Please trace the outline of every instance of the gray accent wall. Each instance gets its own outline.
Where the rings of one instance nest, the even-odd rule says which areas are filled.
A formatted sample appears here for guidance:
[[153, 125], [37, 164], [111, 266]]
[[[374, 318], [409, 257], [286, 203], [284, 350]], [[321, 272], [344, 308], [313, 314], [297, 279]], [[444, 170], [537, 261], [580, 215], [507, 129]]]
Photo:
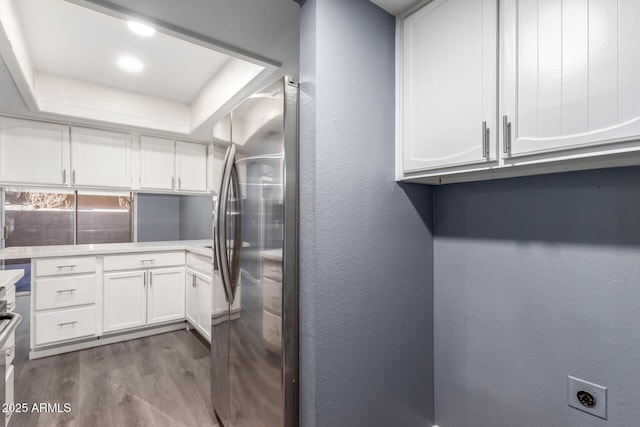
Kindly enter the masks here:
[[428, 427], [433, 426], [433, 284], [432, 191], [428, 186], [401, 186], [394, 182], [394, 58], [395, 18], [367, 0], [307, 0], [301, 7], [300, 226], [300, 419], [303, 427], [363, 426]]
[[[547, 426], [582, 427], [639, 425], [638, 392], [640, 381], [640, 167], [590, 171], [442, 186], [436, 189], [435, 287], [435, 401], [436, 421], [440, 427]], [[567, 406], [567, 374], [608, 387], [608, 422]]]
[[212, 222], [213, 200], [211, 195], [185, 195], [180, 197], [180, 222], [179, 231], [181, 240], [189, 240], [212, 239]]
[[137, 239], [139, 242], [154, 241], [168, 241], [180, 239], [180, 196], [175, 195], [153, 194], [137, 194]]

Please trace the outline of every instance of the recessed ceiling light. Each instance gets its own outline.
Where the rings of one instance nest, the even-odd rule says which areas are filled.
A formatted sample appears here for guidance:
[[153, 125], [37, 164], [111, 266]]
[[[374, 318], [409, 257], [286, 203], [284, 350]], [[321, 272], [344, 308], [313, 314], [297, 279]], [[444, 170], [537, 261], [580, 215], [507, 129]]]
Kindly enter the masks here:
[[120, 68], [128, 72], [135, 73], [141, 72], [143, 70], [144, 66], [142, 62], [136, 58], [128, 56], [124, 56], [119, 58], [117, 62]]
[[149, 25], [139, 22], [129, 20], [131, 21], [127, 21], [128, 28], [133, 32], [139, 35], [146, 37], [152, 36], [157, 31]]

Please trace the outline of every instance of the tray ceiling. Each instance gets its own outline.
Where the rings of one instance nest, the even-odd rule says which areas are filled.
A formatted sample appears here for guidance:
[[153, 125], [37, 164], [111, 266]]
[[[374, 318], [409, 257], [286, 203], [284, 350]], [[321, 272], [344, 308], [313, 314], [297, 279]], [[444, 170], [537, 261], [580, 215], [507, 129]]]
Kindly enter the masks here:
[[[0, 5], [0, 52], [29, 110], [60, 115], [189, 135], [208, 122], [241, 90], [260, 75], [274, 70], [278, 65], [240, 55], [198, 39], [155, 26], [157, 31], [152, 36], [142, 36], [131, 31], [127, 25], [128, 17], [120, 11], [112, 12], [80, 0], [9, 0]], [[141, 62], [143, 69], [138, 72], [126, 72], [117, 65], [121, 57], [131, 57]]]

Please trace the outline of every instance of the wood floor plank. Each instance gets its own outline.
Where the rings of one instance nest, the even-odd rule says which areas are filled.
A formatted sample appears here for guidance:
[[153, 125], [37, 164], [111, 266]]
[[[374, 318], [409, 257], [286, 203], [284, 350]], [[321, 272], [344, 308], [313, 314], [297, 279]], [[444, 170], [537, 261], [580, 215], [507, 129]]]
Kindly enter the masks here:
[[[180, 427], [212, 427], [217, 426], [210, 399], [209, 350], [192, 332], [184, 330], [28, 361], [29, 332], [27, 323], [26, 331], [22, 329], [16, 337], [18, 348], [15, 361], [16, 401], [31, 404], [45, 402], [71, 404], [71, 413], [30, 412], [14, 414], [10, 427], [106, 427], [123, 426]], [[18, 297], [18, 307], [28, 313], [28, 297]]]

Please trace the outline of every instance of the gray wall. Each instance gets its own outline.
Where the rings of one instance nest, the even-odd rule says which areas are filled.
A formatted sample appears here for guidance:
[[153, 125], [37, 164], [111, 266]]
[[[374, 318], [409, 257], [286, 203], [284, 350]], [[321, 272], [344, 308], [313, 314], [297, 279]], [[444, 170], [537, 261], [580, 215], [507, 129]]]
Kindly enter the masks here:
[[137, 237], [139, 242], [152, 241], [180, 240], [180, 196], [174, 195], [150, 194], [138, 194], [137, 199]]
[[367, 426], [432, 426], [433, 422], [433, 296], [432, 193], [428, 186], [400, 186], [394, 182], [394, 18], [367, 0], [307, 0], [301, 8], [301, 144], [300, 304], [301, 422], [302, 427]]
[[[640, 168], [613, 169], [443, 186], [436, 189], [435, 292], [435, 398], [436, 420], [441, 427], [548, 426], [580, 427], [603, 426], [636, 426], [640, 421], [638, 395], [640, 377]], [[566, 406], [567, 374], [609, 387], [608, 422]]]
[[181, 240], [187, 240], [212, 239], [212, 218], [213, 202], [211, 196], [184, 195], [180, 197], [180, 204], [179, 211], [180, 215], [179, 234]]

